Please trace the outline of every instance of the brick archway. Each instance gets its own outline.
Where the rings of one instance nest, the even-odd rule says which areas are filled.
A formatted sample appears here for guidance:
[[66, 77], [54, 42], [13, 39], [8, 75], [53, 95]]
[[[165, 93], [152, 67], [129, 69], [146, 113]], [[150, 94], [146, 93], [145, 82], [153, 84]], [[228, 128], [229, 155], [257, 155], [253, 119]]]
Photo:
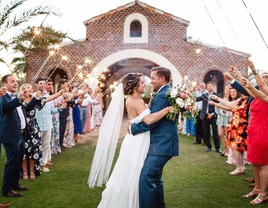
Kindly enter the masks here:
[[175, 86], [182, 83], [182, 77], [180, 73], [176, 68], [168, 59], [161, 55], [155, 52], [143, 49], [131, 49], [127, 50], [124, 50], [116, 52], [108, 56], [102, 60], [94, 67], [98, 69], [98, 76], [101, 76], [105, 68], [109, 68], [110, 67], [114, 64], [122, 60], [135, 58], [142, 59], [150, 61], [159, 66], [165, 67], [171, 70], [173, 79], [174, 81], [174, 86]]

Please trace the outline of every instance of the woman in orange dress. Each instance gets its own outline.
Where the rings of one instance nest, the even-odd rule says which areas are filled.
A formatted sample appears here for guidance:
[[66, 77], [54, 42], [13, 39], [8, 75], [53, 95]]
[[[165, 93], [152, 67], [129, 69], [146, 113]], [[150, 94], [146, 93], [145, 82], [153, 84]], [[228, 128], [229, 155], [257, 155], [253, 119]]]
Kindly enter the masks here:
[[[241, 98], [240, 98], [235, 101], [230, 102], [226, 100], [213, 95], [211, 98], [217, 100], [224, 105], [231, 109], [232, 109], [233, 115], [228, 128], [228, 147], [231, 148], [235, 158], [237, 162], [237, 166], [235, 170], [231, 172], [230, 171], [230, 175], [240, 175], [245, 173], [245, 169], [243, 160], [244, 156], [244, 152], [247, 151], [247, 130], [248, 122], [246, 114], [247, 105], [249, 97], [249, 96], [242, 95]], [[210, 101], [210, 104], [215, 105], [214, 101]]]

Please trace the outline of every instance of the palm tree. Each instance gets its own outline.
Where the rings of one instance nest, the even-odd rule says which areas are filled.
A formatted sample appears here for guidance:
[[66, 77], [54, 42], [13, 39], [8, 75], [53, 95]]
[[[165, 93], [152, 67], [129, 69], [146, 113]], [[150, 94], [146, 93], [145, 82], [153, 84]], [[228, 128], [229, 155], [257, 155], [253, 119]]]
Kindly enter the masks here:
[[[59, 13], [55, 11], [55, 9], [50, 6], [46, 5], [38, 6], [34, 6], [26, 9], [19, 13], [18, 14], [18, 9], [22, 8], [23, 4], [27, 2], [29, 0], [15, 0], [9, 1], [5, 3], [1, 0], [0, 1], [0, 37], [2, 37], [11, 29], [13, 29], [20, 26], [34, 17], [40, 15], [54, 15], [59, 16], [60, 14]], [[12, 39], [8, 40], [1, 40], [0, 38], [0, 51], [5, 49], [7, 50], [12, 42], [13, 41]], [[5, 63], [4, 59], [0, 57], [0, 62], [1, 62]]]

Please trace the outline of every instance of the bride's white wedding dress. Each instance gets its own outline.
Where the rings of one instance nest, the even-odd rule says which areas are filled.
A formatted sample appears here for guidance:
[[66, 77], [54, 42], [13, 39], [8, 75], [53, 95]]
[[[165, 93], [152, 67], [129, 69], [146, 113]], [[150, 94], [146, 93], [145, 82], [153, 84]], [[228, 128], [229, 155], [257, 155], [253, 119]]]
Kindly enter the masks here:
[[[134, 136], [130, 134], [127, 134], [124, 139], [121, 146], [120, 153], [113, 171], [107, 183], [106, 182], [106, 187], [102, 194], [102, 198], [100, 204], [99, 202], [98, 208], [139, 208], [139, 181], [140, 173], [142, 168], [149, 149], [150, 139], [150, 131]], [[146, 109], [138, 116], [130, 121], [132, 123], [137, 123], [141, 122], [144, 117], [150, 114], [150, 110]]]

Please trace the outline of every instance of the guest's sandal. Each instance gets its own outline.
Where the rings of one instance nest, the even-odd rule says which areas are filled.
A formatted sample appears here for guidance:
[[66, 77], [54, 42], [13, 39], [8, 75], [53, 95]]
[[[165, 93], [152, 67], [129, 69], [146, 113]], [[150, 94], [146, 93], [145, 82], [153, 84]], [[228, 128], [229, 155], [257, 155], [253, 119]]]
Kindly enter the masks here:
[[260, 189], [253, 189], [249, 194], [245, 195], [242, 196], [245, 198], [252, 198], [258, 195], [260, 191]]
[[249, 202], [252, 204], [262, 204], [260, 203], [264, 202], [268, 200], [267, 194], [260, 194], [253, 200]]

